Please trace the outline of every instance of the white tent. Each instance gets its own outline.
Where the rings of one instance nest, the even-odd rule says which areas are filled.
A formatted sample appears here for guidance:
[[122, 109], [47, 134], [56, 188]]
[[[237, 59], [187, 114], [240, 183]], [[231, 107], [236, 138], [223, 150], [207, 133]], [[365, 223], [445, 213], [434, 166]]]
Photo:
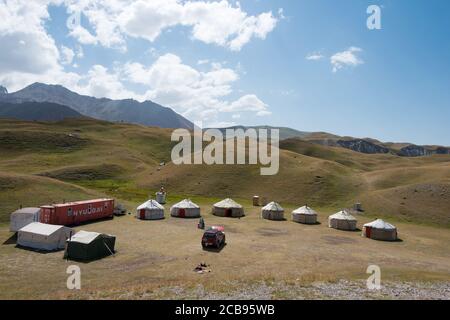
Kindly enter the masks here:
[[261, 212], [262, 218], [272, 220], [284, 220], [284, 209], [277, 203], [272, 201], [261, 209]]
[[333, 228], [341, 230], [356, 230], [357, 219], [350, 214], [347, 210], [343, 210], [339, 212], [328, 217], [328, 227]]
[[41, 209], [39, 208], [29, 207], [31, 208], [24, 208], [17, 210], [10, 215], [10, 231], [15, 232], [32, 222], [39, 222], [40, 215]]
[[186, 218], [200, 217], [200, 207], [189, 199], [185, 199], [173, 205], [170, 210], [171, 216], [176, 217]]
[[213, 206], [212, 213], [217, 216], [228, 217], [240, 217], [244, 216], [244, 210], [242, 206], [233, 200], [229, 198], [227, 198], [223, 200], [214, 204]]
[[363, 227], [362, 236], [373, 239], [378, 240], [393, 241], [397, 240], [397, 228], [393, 225], [384, 221], [381, 219], [377, 219], [369, 223], [364, 224]]
[[164, 207], [155, 200], [152, 199], [145, 202], [139, 206], [137, 207], [136, 216], [138, 218], [144, 220], [151, 220], [164, 219]]
[[298, 208], [292, 212], [292, 219], [293, 221], [305, 224], [316, 224], [317, 222], [317, 212], [311, 208], [306, 205], [299, 208]]
[[64, 226], [47, 224], [36, 222], [32, 222], [18, 231], [17, 244], [21, 246], [26, 247], [37, 249], [46, 250], [50, 251], [51, 250], [64, 249], [66, 241], [70, 236], [71, 232], [73, 233], [72, 229]]

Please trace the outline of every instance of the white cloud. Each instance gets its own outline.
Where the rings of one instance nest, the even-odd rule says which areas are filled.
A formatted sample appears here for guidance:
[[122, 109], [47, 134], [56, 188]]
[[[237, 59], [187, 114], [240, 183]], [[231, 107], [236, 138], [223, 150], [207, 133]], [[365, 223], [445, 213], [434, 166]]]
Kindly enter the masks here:
[[308, 60], [317, 61], [322, 59], [325, 57], [319, 52], [309, 53], [306, 57], [305, 56], [306, 60]]
[[61, 63], [64, 64], [71, 64], [75, 56], [75, 52], [71, 49], [67, 47], [62, 45], [60, 50], [61, 54]]
[[283, 10], [279, 11], [278, 18], [273, 15], [271, 11], [265, 12], [258, 15], [248, 15], [238, 4], [234, 5], [225, 0], [215, 1], [203, 1], [160, 0], [144, 1], [115, 0], [106, 2], [99, 0], [88, 0], [80, 2], [72, 0], [65, 0], [68, 4], [68, 12], [72, 14], [83, 13], [78, 21], [85, 17], [96, 34], [93, 34], [79, 23], [73, 26], [70, 34], [83, 44], [100, 44], [107, 47], [119, 47], [123, 49], [125, 42], [124, 35], [145, 39], [151, 42], [155, 41], [164, 31], [168, 32], [172, 27], [182, 26], [191, 28], [192, 38], [209, 44], [214, 44], [228, 48], [234, 51], [238, 51], [253, 38], [265, 39], [267, 35], [275, 28], [277, 21], [283, 17]]
[[142, 97], [172, 107], [177, 111], [193, 120], [215, 121], [220, 113], [253, 111], [261, 116], [269, 113], [268, 106], [254, 95], [243, 96], [232, 103], [225, 98], [233, 92], [232, 84], [238, 80], [239, 76], [234, 70], [217, 65], [212, 66], [209, 71], [203, 72], [183, 63], [179, 57], [173, 54], [165, 54], [157, 59], [153, 64], [147, 67], [139, 63], [128, 63], [124, 65], [120, 72], [124, 80], [143, 85], [149, 88]]
[[256, 112], [256, 115], [261, 116], [269, 115], [272, 113], [268, 110], [268, 106], [263, 102], [254, 94], [249, 94], [241, 97], [237, 100], [228, 105], [225, 110], [230, 112], [239, 111], [249, 111]]
[[357, 56], [358, 53], [362, 51], [362, 49], [357, 47], [351, 47], [346, 50], [341, 52], [339, 52], [330, 57], [330, 61], [333, 67], [333, 72], [336, 72], [341, 69], [345, 67], [354, 67], [364, 63], [364, 61]]
[[[81, 45], [70, 48], [63, 45], [56, 45], [55, 40], [46, 31], [45, 24], [49, 18], [47, 8], [51, 0], [38, 0], [34, 1], [16, 1], [0, 2], [0, 83], [6, 86], [11, 93], [37, 81], [52, 84], [60, 84], [74, 91], [84, 94], [115, 99], [132, 98], [139, 100], [150, 99], [173, 108], [192, 120], [202, 120], [206, 123], [218, 122], [221, 114], [232, 113], [232, 118], [236, 120], [241, 112], [252, 112], [260, 117], [269, 114], [268, 106], [255, 95], [242, 93], [233, 89], [233, 85], [239, 80], [239, 70], [225, 67], [226, 63], [212, 63], [208, 60], [209, 65], [202, 66], [202, 71], [186, 64], [176, 55], [170, 53], [160, 56], [151, 65], [145, 65], [131, 61], [123, 64], [117, 63], [109, 69], [99, 64], [93, 65], [86, 74], [65, 71], [64, 66], [79, 67], [73, 60], [84, 56]], [[237, 49], [255, 37], [263, 38], [272, 28], [270, 14], [262, 14], [258, 16], [249, 16], [238, 6], [232, 6], [227, 1], [213, 2], [183, 2], [172, 0], [165, 2], [154, 1], [161, 4], [157, 11], [164, 16], [170, 8], [168, 4], [181, 8], [184, 13], [176, 22], [177, 25], [187, 25], [192, 27], [193, 38]], [[72, 28], [72, 34], [82, 43], [95, 43], [110, 47], [120, 47], [124, 45], [123, 31], [115, 19], [123, 6], [124, 1], [118, 0], [108, 1], [108, 8], [106, 12], [114, 12], [111, 16], [98, 11], [103, 5], [88, 0], [81, 2], [65, 1], [72, 13], [82, 7], [89, 7], [83, 13], [92, 25], [93, 34], [80, 25], [80, 29]], [[230, 22], [237, 22], [239, 27], [226, 25]], [[144, 88], [139, 93], [129, 88]], [[216, 21], [210, 21], [209, 13]], [[212, 30], [207, 30], [210, 23]], [[55, 0], [56, 4], [63, 0]]]

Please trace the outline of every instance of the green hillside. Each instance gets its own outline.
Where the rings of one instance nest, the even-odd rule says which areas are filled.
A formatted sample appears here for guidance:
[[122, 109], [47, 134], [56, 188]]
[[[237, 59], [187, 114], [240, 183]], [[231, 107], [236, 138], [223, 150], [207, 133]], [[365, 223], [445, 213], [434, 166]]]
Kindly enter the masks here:
[[[121, 200], [136, 202], [142, 201], [164, 184], [172, 197], [192, 197], [217, 199], [230, 196], [249, 201], [254, 194], [289, 205], [298, 206], [307, 203], [313, 206], [338, 210], [361, 200], [367, 216], [385, 216], [395, 220], [450, 226], [448, 211], [450, 207], [450, 155], [409, 158], [401, 157], [390, 154], [362, 154], [344, 148], [323, 146], [298, 139], [291, 139], [280, 142], [280, 169], [278, 174], [273, 176], [261, 176], [257, 165], [188, 165], [176, 166], [170, 162], [171, 149], [175, 143], [170, 141], [171, 130], [85, 119], [73, 119], [54, 123], [0, 120], [0, 201], [0, 223], [8, 222], [10, 212], [21, 205], [38, 205], [65, 200], [74, 200], [101, 195], [113, 196]], [[167, 164], [160, 166], [161, 161]]]

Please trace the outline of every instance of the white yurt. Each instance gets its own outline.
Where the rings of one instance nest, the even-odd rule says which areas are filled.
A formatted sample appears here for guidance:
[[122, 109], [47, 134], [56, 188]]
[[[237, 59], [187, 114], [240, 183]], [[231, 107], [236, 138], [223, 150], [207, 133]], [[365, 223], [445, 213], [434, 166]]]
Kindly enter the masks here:
[[261, 209], [261, 214], [262, 218], [272, 220], [284, 220], [284, 209], [277, 203], [272, 201]]
[[200, 217], [200, 207], [189, 199], [185, 199], [175, 204], [170, 208], [170, 212], [171, 216], [175, 217], [186, 218], [191, 218]]
[[145, 220], [153, 220], [164, 219], [164, 207], [155, 200], [152, 199], [145, 202], [139, 206], [137, 207], [136, 216], [138, 219]]
[[393, 241], [397, 240], [397, 229], [393, 224], [388, 223], [381, 219], [377, 219], [369, 223], [363, 224], [362, 236], [372, 239], [379, 240], [389, 241]]
[[36, 222], [32, 222], [19, 230], [18, 233], [17, 244], [21, 246], [35, 249], [52, 251], [51, 250], [63, 249], [65, 246], [66, 240], [70, 237], [71, 233], [74, 233], [73, 229], [60, 225], [55, 225], [47, 224]]
[[347, 210], [343, 210], [339, 212], [328, 217], [328, 227], [333, 228], [341, 230], [356, 230], [357, 219], [350, 214]]
[[316, 224], [317, 222], [317, 212], [310, 207], [306, 205], [296, 209], [292, 212], [292, 221], [297, 222], [305, 224]]
[[212, 213], [217, 216], [226, 217], [241, 217], [245, 215], [243, 207], [239, 204], [233, 200], [229, 198], [228, 198], [214, 204], [213, 206]]
[[33, 222], [39, 222], [39, 220], [41, 209], [39, 208], [32, 207], [28, 208], [22, 208], [18, 210], [17, 210], [10, 215], [10, 231], [15, 232], [16, 232], [23, 227]]

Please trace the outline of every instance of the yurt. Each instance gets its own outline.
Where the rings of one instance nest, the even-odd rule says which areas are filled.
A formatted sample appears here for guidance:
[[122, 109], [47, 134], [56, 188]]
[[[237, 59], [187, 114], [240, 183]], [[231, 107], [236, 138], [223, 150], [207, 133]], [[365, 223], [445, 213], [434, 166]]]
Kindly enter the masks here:
[[171, 216], [175, 217], [186, 218], [196, 218], [200, 217], [200, 207], [189, 199], [185, 199], [175, 204], [171, 207], [170, 212]]
[[363, 224], [362, 236], [372, 239], [379, 240], [389, 241], [393, 241], [397, 240], [397, 228], [393, 225], [384, 221], [381, 219], [377, 219], [369, 223]]
[[18, 233], [17, 244], [21, 246], [35, 249], [51, 251], [52, 250], [63, 249], [67, 240], [73, 232], [73, 229], [64, 226], [47, 224], [36, 222], [32, 222], [19, 230]]
[[244, 216], [244, 210], [242, 206], [233, 200], [229, 198], [228, 198], [214, 204], [213, 206], [212, 213], [217, 216], [228, 217], [240, 217]]
[[15, 232], [19, 231], [22, 228], [30, 223], [35, 222], [39, 222], [39, 220], [41, 209], [39, 208], [29, 207], [31, 208], [22, 208], [18, 210], [17, 210], [10, 215], [10, 231]]
[[272, 220], [284, 220], [284, 210], [278, 203], [274, 202], [271, 202], [265, 206], [261, 209], [261, 212], [262, 218]]
[[306, 224], [316, 224], [317, 222], [317, 212], [310, 207], [306, 205], [299, 208], [298, 208], [292, 212], [292, 220], [299, 223]]
[[137, 206], [136, 217], [143, 220], [153, 220], [164, 219], [164, 207], [155, 200], [151, 199], [142, 204], [138, 207]]
[[347, 210], [343, 210], [339, 212], [328, 217], [328, 227], [333, 228], [341, 230], [356, 230], [357, 219], [350, 214]]
[[96, 232], [90, 232], [81, 230], [67, 240], [67, 245], [65, 253], [64, 258], [68, 259], [85, 261], [89, 261], [99, 259], [114, 254], [115, 250], [115, 243], [116, 237], [112, 235], [98, 233]]

